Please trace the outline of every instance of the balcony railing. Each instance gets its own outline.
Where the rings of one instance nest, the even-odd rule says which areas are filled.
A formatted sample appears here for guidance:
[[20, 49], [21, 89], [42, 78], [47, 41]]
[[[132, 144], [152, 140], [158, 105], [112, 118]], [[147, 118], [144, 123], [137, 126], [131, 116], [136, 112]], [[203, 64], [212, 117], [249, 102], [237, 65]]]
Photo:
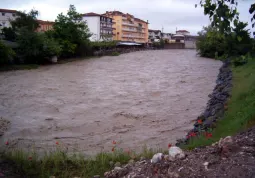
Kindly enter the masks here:
[[124, 31], [137, 32], [137, 30], [133, 29], [123, 28], [122, 30]]
[[137, 27], [138, 25], [135, 24], [122, 22], [122, 25], [133, 26], [133, 27]]
[[127, 38], [139, 38], [143, 39], [146, 38], [141, 36], [127, 35], [122, 35], [122, 37]]

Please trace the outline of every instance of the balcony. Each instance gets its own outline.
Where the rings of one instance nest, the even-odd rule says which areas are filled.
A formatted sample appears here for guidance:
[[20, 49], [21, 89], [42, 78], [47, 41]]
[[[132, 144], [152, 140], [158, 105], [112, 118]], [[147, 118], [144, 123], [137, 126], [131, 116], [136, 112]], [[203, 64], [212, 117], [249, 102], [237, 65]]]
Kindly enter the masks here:
[[137, 27], [139, 25], [128, 23], [122, 22], [122, 25], [133, 26], [133, 27]]
[[137, 32], [137, 30], [133, 29], [124, 28], [121, 30], [126, 31], [133, 32]]
[[144, 39], [146, 37], [132, 35], [122, 35], [123, 38], [133, 38], [140, 39]]

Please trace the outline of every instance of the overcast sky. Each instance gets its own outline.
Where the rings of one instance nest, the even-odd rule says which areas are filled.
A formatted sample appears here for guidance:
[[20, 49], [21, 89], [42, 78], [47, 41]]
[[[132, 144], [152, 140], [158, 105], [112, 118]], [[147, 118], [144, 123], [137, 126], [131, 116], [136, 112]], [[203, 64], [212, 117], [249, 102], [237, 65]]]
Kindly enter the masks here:
[[[144, 20], [149, 20], [149, 29], [160, 29], [164, 28], [164, 32], [174, 33], [177, 27], [178, 30], [183, 29], [190, 31], [193, 34], [197, 34], [197, 32], [201, 30], [203, 26], [209, 25], [209, 20], [207, 16], [204, 16], [202, 8], [195, 8], [195, 4], [199, 3], [200, 0], [0, 0], [0, 8], [4, 8], [13, 9], [24, 11], [24, 10], [28, 11], [33, 8], [39, 11], [40, 13], [39, 19], [46, 20], [54, 21], [57, 16], [60, 12], [66, 13], [70, 4], [74, 4], [80, 14], [81, 13], [93, 12], [98, 13], [103, 13], [106, 11], [116, 10], [121, 11], [125, 13], [129, 13], [135, 16]], [[251, 17], [248, 11], [251, 3], [255, 0], [239, 0], [239, 4], [238, 8], [240, 15], [241, 20], [251, 23], [250, 22]], [[252, 24], [249, 24], [250, 29]]]

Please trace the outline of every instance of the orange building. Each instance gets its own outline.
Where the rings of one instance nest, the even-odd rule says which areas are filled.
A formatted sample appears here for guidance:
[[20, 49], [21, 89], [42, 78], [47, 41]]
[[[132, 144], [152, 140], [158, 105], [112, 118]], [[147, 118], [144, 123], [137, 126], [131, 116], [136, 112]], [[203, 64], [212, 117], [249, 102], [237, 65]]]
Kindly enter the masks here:
[[148, 43], [148, 21], [145, 21], [138, 18], [136, 18], [132, 15], [127, 13], [128, 14], [125, 14], [119, 11], [107, 11], [104, 15], [108, 17], [109, 17], [113, 18], [113, 28], [114, 40], [120, 41], [131, 42], [144, 43]]
[[37, 30], [35, 31], [39, 32], [43, 32], [53, 29], [53, 26], [54, 22], [49, 21], [37, 20], [39, 24], [39, 26]]

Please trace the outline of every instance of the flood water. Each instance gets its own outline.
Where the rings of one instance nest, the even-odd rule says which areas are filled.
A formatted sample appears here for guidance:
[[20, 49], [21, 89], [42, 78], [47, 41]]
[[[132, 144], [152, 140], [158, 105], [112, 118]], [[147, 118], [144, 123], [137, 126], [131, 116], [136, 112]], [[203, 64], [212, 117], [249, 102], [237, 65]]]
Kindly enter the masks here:
[[205, 108], [208, 98], [215, 85], [215, 81], [222, 63], [215, 60], [198, 57], [195, 50], [163, 50], [161, 51], [150, 51], [136, 52], [113, 57], [105, 57], [68, 63], [59, 65], [45, 66], [35, 70], [16, 71], [0, 73], [0, 116], [12, 121], [10, 127], [0, 139], [2, 147], [8, 139], [10, 146], [28, 149], [48, 149], [56, 147], [56, 140], [62, 146], [75, 151], [82, 151], [89, 154], [103, 151], [112, 151], [112, 140], [116, 141], [119, 148], [140, 150], [145, 145], [154, 148], [167, 148], [168, 143], [174, 143], [176, 139], [184, 137], [186, 132], [192, 128], [195, 119]]

